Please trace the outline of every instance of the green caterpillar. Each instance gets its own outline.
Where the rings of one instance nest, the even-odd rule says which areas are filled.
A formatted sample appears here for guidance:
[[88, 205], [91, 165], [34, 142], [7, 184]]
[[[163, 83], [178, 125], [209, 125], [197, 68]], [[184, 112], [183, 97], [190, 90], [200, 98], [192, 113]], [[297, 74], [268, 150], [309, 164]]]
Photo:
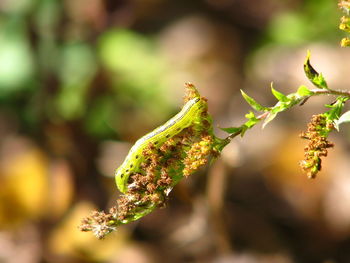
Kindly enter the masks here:
[[142, 153], [147, 146], [151, 143], [157, 148], [161, 146], [166, 140], [173, 137], [179, 133], [184, 129], [192, 125], [198, 118], [199, 114], [201, 114], [206, 106], [206, 101], [199, 97], [195, 97], [188, 101], [184, 106], [181, 111], [163, 125], [157, 128], [144, 136], [137, 141], [130, 150], [125, 160], [119, 168], [115, 172], [115, 178], [118, 189], [123, 193], [127, 192], [128, 179], [131, 173], [139, 171], [139, 167], [143, 160], [143, 156]]

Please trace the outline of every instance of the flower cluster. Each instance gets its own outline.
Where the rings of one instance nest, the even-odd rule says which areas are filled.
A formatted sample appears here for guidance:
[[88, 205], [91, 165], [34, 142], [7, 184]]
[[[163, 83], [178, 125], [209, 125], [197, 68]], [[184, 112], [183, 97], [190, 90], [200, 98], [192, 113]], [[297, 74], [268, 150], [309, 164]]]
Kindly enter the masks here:
[[321, 169], [321, 157], [326, 157], [328, 153], [327, 149], [332, 147], [335, 145], [328, 141], [327, 137], [330, 131], [331, 131], [335, 128], [332, 123], [327, 122], [327, 118], [322, 114], [317, 115], [313, 115], [308, 127], [307, 131], [300, 134], [300, 137], [309, 141], [307, 145], [304, 149], [304, 155], [305, 159], [300, 162], [300, 166], [309, 178], [315, 178], [317, 174]]
[[118, 212], [116, 207], [112, 207], [111, 209], [110, 207], [109, 213], [94, 211], [91, 214], [91, 215], [83, 219], [82, 220], [80, 226], [79, 224], [79, 229], [84, 232], [91, 231], [97, 238], [101, 239], [109, 233], [115, 230], [115, 224]]
[[213, 138], [209, 135], [204, 135], [203, 133], [201, 140], [197, 142], [193, 143], [190, 149], [187, 153], [187, 155], [183, 162], [185, 166], [183, 170], [183, 174], [187, 177], [193, 173], [200, 167], [206, 164], [208, 159], [207, 157], [210, 155], [214, 156], [218, 153], [217, 151], [213, 151], [212, 144], [213, 146]]
[[[346, 14], [346, 16], [341, 17], [341, 21], [339, 26], [339, 30], [340, 29], [348, 33], [350, 33], [350, 16], [349, 18], [350, 11], [350, 1], [348, 0], [343, 0], [339, 2], [339, 6]], [[350, 38], [348, 37], [346, 37], [341, 40], [341, 46], [343, 47], [350, 46]]]

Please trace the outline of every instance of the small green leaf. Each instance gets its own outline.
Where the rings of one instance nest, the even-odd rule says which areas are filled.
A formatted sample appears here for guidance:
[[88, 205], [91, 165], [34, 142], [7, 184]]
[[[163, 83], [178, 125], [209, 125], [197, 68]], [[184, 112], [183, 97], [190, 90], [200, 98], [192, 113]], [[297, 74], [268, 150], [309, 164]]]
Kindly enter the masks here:
[[317, 71], [313, 68], [310, 62], [310, 58], [311, 54], [309, 50], [307, 52], [307, 56], [305, 61], [304, 64], [304, 71], [309, 80], [311, 81], [315, 78], [314, 77], [319, 75]]
[[319, 77], [315, 77], [313, 81], [313, 85], [314, 83], [318, 88], [323, 89], [328, 89], [328, 86], [321, 72], [318, 76]]
[[328, 112], [324, 113], [327, 118], [328, 122], [329, 121], [337, 122], [340, 117], [342, 111], [346, 101], [349, 99], [345, 97], [338, 97], [335, 103], [328, 105], [324, 105], [329, 108], [331, 109]]
[[340, 116], [340, 117], [337, 122], [337, 125], [341, 125], [339, 124], [350, 122], [350, 111], [348, 111], [346, 112]]
[[264, 111], [266, 108], [262, 106], [258, 103], [252, 98], [246, 94], [242, 89], [241, 92], [243, 97], [250, 106], [254, 109], [258, 111]]
[[250, 120], [245, 123], [245, 124], [248, 128], [252, 128], [259, 120], [257, 119], [255, 120]]
[[245, 118], [250, 119], [252, 119], [256, 118], [254, 112], [251, 111], [245, 115]]
[[261, 120], [258, 119], [258, 117], [257, 119], [253, 112], [251, 112], [245, 115], [247, 116], [245, 116], [248, 120], [244, 125], [248, 127], [246, 128], [250, 128], [252, 127]]
[[328, 86], [322, 74], [319, 74], [313, 67], [310, 62], [310, 50], [309, 52], [308, 50], [306, 59], [304, 63], [304, 71], [307, 77], [317, 88], [324, 89], [328, 89]]
[[276, 98], [279, 101], [284, 102], [288, 102], [289, 100], [289, 98], [285, 95], [283, 93], [279, 92], [272, 87], [272, 86], [271, 84], [271, 89], [272, 93]]
[[245, 132], [250, 128], [245, 125], [240, 126], [242, 127], [241, 136], [242, 137], [243, 137], [245, 133]]
[[310, 96], [314, 94], [314, 92], [313, 92], [306, 87], [307, 86], [302, 85], [298, 88], [297, 93], [298, 95], [303, 97]]
[[236, 133], [241, 131], [243, 129], [240, 127], [230, 127], [226, 128], [219, 128], [222, 130], [230, 134]]

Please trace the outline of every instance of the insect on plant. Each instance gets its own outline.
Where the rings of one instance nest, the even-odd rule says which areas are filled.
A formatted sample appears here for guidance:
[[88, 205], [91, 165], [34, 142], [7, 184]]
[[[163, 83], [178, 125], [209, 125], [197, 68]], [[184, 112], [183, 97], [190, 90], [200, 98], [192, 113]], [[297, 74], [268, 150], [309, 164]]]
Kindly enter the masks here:
[[[304, 65], [304, 73], [314, 87], [314, 90], [302, 85], [295, 92], [286, 95], [271, 87], [271, 91], [278, 101], [274, 106], [266, 107], [261, 105], [241, 90], [242, 96], [255, 112], [251, 111], [245, 115], [247, 121], [238, 127], [222, 128], [228, 135], [224, 140], [215, 136], [213, 132], [212, 120], [208, 112], [207, 100], [201, 96], [193, 84], [186, 83], [186, 93], [182, 110], [163, 125], [137, 140], [130, 150], [124, 162], [115, 172], [115, 180], [118, 188], [122, 194], [117, 201], [117, 205], [111, 208], [108, 213], [95, 211], [89, 216], [83, 219], [79, 227], [83, 231], [91, 231], [100, 239], [116, 229], [120, 225], [134, 221], [148, 214], [158, 207], [163, 207], [172, 189], [180, 180], [191, 175], [210, 160], [217, 158], [224, 147], [234, 138], [239, 135], [243, 137], [246, 131], [263, 121], [263, 127], [270, 122], [280, 113], [298, 105], [304, 105], [311, 97], [323, 95], [332, 95], [336, 97], [335, 102], [325, 105], [328, 111], [312, 116], [306, 132], [301, 133], [302, 138], [308, 140], [308, 144], [304, 149], [304, 160], [299, 163], [303, 171], [309, 178], [315, 178], [321, 169], [322, 158], [327, 156], [328, 149], [335, 145], [327, 140], [331, 132], [339, 129], [340, 124], [350, 122], [350, 111], [343, 113], [344, 106], [350, 99], [350, 92], [346, 90], [335, 90], [330, 88], [322, 74], [317, 72], [310, 63], [310, 53], [308, 52]], [[340, 1], [339, 5], [347, 15], [341, 18], [340, 29], [350, 34], [349, 0]], [[350, 46], [350, 39], [346, 37], [341, 40], [341, 46]]]

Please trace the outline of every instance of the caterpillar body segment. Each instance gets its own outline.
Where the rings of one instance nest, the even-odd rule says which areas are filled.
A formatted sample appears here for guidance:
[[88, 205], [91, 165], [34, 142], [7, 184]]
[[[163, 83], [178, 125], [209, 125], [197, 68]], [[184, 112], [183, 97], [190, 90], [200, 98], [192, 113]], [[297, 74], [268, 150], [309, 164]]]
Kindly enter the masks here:
[[145, 148], [150, 144], [152, 144], [158, 148], [166, 141], [179, 133], [184, 129], [190, 126], [195, 122], [197, 122], [200, 115], [206, 107], [206, 101], [199, 97], [192, 98], [184, 106], [181, 111], [163, 125], [157, 128], [136, 141], [130, 150], [125, 160], [119, 168], [115, 172], [115, 178], [118, 189], [123, 193], [127, 192], [128, 179], [131, 173], [138, 172], [140, 171], [140, 165], [144, 159], [142, 154]]

